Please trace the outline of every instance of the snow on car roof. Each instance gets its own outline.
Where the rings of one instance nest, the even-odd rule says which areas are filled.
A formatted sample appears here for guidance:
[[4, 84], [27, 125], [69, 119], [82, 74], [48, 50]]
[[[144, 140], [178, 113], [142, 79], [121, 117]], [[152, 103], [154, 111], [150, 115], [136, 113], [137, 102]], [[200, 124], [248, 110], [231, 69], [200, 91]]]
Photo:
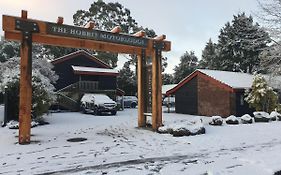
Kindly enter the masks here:
[[81, 102], [87, 102], [102, 101], [108, 100], [112, 101], [107, 95], [103, 94], [95, 94], [87, 93], [85, 94], [84, 94], [81, 100]]

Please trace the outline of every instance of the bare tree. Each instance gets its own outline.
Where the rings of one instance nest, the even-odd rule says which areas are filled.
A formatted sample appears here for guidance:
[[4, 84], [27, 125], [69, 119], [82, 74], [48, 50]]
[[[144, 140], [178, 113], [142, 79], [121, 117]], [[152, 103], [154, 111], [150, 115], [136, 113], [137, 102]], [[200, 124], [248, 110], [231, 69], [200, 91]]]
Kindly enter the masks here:
[[256, 0], [259, 4], [260, 9], [256, 15], [261, 21], [265, 28], [269, 33], [271, 38], [272, 43], [270, 47], [266, 48], [260, 55], [261, 62], [261, 66], [266, 72], [267, 73], [271, 73], [273, 77], [274, 76], [279, 75], [281, 74], [281, 40], [280, 42], [281, 36], [281, 0]]
[[281, 0], [257, 0], [257, 1], [259, 4], [260, 9], [256, 15], [263, 23], [268, 31], [272, 35], [270, 36], [276, 39], [276, 40], [280, 40], [281, 38]]

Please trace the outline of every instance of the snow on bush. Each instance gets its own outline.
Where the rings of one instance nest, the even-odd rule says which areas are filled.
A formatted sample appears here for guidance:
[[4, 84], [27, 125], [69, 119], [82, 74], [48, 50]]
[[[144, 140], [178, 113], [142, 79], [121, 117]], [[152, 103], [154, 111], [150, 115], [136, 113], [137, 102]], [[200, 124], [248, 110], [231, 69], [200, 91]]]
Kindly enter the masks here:
[[212, 116], [211, 118], [211, 122], [208, 124], [212, 125], [221, 126], [223, 124], [223, 120], [221, 116]]
[[226, 118], [226, 123], [229, 124], [239, 124], [239, 122], [236, 116], [232, 115]]
[[249, 124], [253, 123], [253, 118], [248, 114], [244, 114], [246, 115], [241, 116], [241, 122], [244, 124]]
[[171, 134], [176, 137], [185, 136], [196, 135], [200, 134], [204, 134], [205, 133], [205, 129], [201, 120], [196, 122], [193, 122], [181, 120], [182, 121], [175, 121], [174, 123], [165, 125], [166, 126], [159, 127], [158, 130], [159, 133], [167, 133]]
[[254, 116], [255, 122], [269, 122], [270, 118], [270, 116], [267, 112], [261, 111], [257, 111], [259, 112], [253, 112]]
[[274, 92], [273, 88], [269, 86], [266, 80], [262, 75], [258, 74], [259, 75], [255, 75], [253, 83], [251, 87], [251, 91], [247, 90], [246, 92], [245, 90], [245, 101], [249, 103], [250, 107], [252, 107], [256, 109], [254, 110], [261, 111], [267, 111], [265, 112], [273, 111], [278, 105], [278, 96], [276, 92]]
[[281, 118], [281, 114], [275, 111], [272, 111], [270, 114], [270, 116], [271, 120], [276, 121], [274, 120], [279, 120], [280, 122]]
[[[58, 77], [52, 69], [53, 65], [42, 58], [33, 58], [32, 61], [32, 102], [32, 113], [35, 117], [40, 116], [47, 111], [49, 107], [56, 97], [54, 93], [55, 88], [52, 83], [55, 83]], [[13, 105], [13, 110], [8, 109], [11, 116], [18, 116], [19, 86], [19, 76], [20, 72], [19, 68], [20, 62], [20, 58], [10, 58], [9, 60], [3, 63], [0, 63], [0, 91], [4, 92], [4, 87], [8, 85], [8, 90], [9, 96], [8, 103]]]
[[[10, 129], [19, 129], [19, 122], [17, 121], [12, 120], [10, 121], [6, 124], [6, 128], [7, 127]], [[33, 121], [32, 120], [31, 125], [32, 128], [38, 126], [39, 125], [38, 122]]]

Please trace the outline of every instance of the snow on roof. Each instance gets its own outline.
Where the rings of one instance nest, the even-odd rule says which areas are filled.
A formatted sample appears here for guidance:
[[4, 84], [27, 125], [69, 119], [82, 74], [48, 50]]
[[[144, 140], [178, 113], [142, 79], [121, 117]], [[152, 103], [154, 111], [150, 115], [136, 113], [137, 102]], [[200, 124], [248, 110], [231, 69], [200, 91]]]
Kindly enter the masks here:
[[237, 72], [223, 71], [214, 70], [202, 69], [196, 69], [199, 71], [221, 82], [235, 89], [240, 89], [251, 88], [254, 77], [253, 75], [246, 73]]
[[[254, 75], [246, 73], [237, 72], [223, 71], [214, 70], [202, 69], [196, 69], [199, 71], [221, 82], [235, 89], [244, 89], [251, 88], [254, 79]], [[279, 87], [281, 83], [281, 77], [279, 76], [274, 78], [268, 75], [262, 75], [268, 82], [269, 85], [274, 88], [278, 89], [281, 87]]]
[[72, 68], [74, 71], [83, 72], [89, 72], [104, 73], [111, 73], [118, 74], [118, 71], [115, 69], [99, 68], [90, 67], [76, 66], [72, 66]]
[[177, 84], [169, 84], [167, 85], [162, 85], [162, 94], [166, 94], [167, 91], [175, 87]]
[[[254, 79], [254, 75], [253, 75], [246, 73], [236, 72], [224, 71], [214, 70], [202, 69], [198, 69], [196, 70], [181, 81], [178, 84], [178, 85], [173, 88], [168, 90], [165, 94], [172, 94], [176, 91], [186, 83], [190, 81], [193, 77], [198, 75], [198, 73], [200, 73], [210, 77], [215, 80], [225, 85], [229, 88], [234, 89], [247, 89], [251, 88]], [[281, 76], [273, 77], [269, 75], [262, 75], [267, 81], [269, 85], [275, 89], [281, 89]]]
[[102, 66], [106, 68], [112, 68], [111, 66], [94, 56], [84, 50], [79, 50], [75, 52], [73, 52], [71, 53], [55, 59], [51, 61], [52, 64], [56, 64], [67, 60], [70, 59], [74, 58], [78, 55], [84, 55], [91, 59], [92, 60], [93, 60]]

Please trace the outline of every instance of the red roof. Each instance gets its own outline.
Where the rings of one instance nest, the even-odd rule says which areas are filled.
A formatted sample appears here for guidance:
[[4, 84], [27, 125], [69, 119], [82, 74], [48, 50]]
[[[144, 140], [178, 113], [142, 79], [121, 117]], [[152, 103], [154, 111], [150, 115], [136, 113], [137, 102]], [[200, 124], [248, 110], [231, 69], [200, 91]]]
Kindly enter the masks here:
[[219, 87], [226, 90], [226, 91], [233, 92], [234, 92], [234, 89], [228, 85], [215, 79], [212, 77], [204, 73], [199, 70], [195, 70], [194, 72], [189, 75], [181, 81], [178, 84], [178, 85], [171, 89], [166, 92], [166, 95], [170, 95], [173, 94], [184, 85], [194, 78], [194, 77], [199, 76], [199, 77], [211, 82], [212, 83], [216, 84]]
[[108, 68], [111, 69], [113, 68], [104, 62], [100, 60], [94, 56], [83, 50], [79, 50], [79, 51], [74, 52], [51, 61], [52, 64], [57, 64], [68, 60], [74, 58], [79, 55], [83, 55], [88, 58], [94, 61], [100, 65], [104, 68]]

